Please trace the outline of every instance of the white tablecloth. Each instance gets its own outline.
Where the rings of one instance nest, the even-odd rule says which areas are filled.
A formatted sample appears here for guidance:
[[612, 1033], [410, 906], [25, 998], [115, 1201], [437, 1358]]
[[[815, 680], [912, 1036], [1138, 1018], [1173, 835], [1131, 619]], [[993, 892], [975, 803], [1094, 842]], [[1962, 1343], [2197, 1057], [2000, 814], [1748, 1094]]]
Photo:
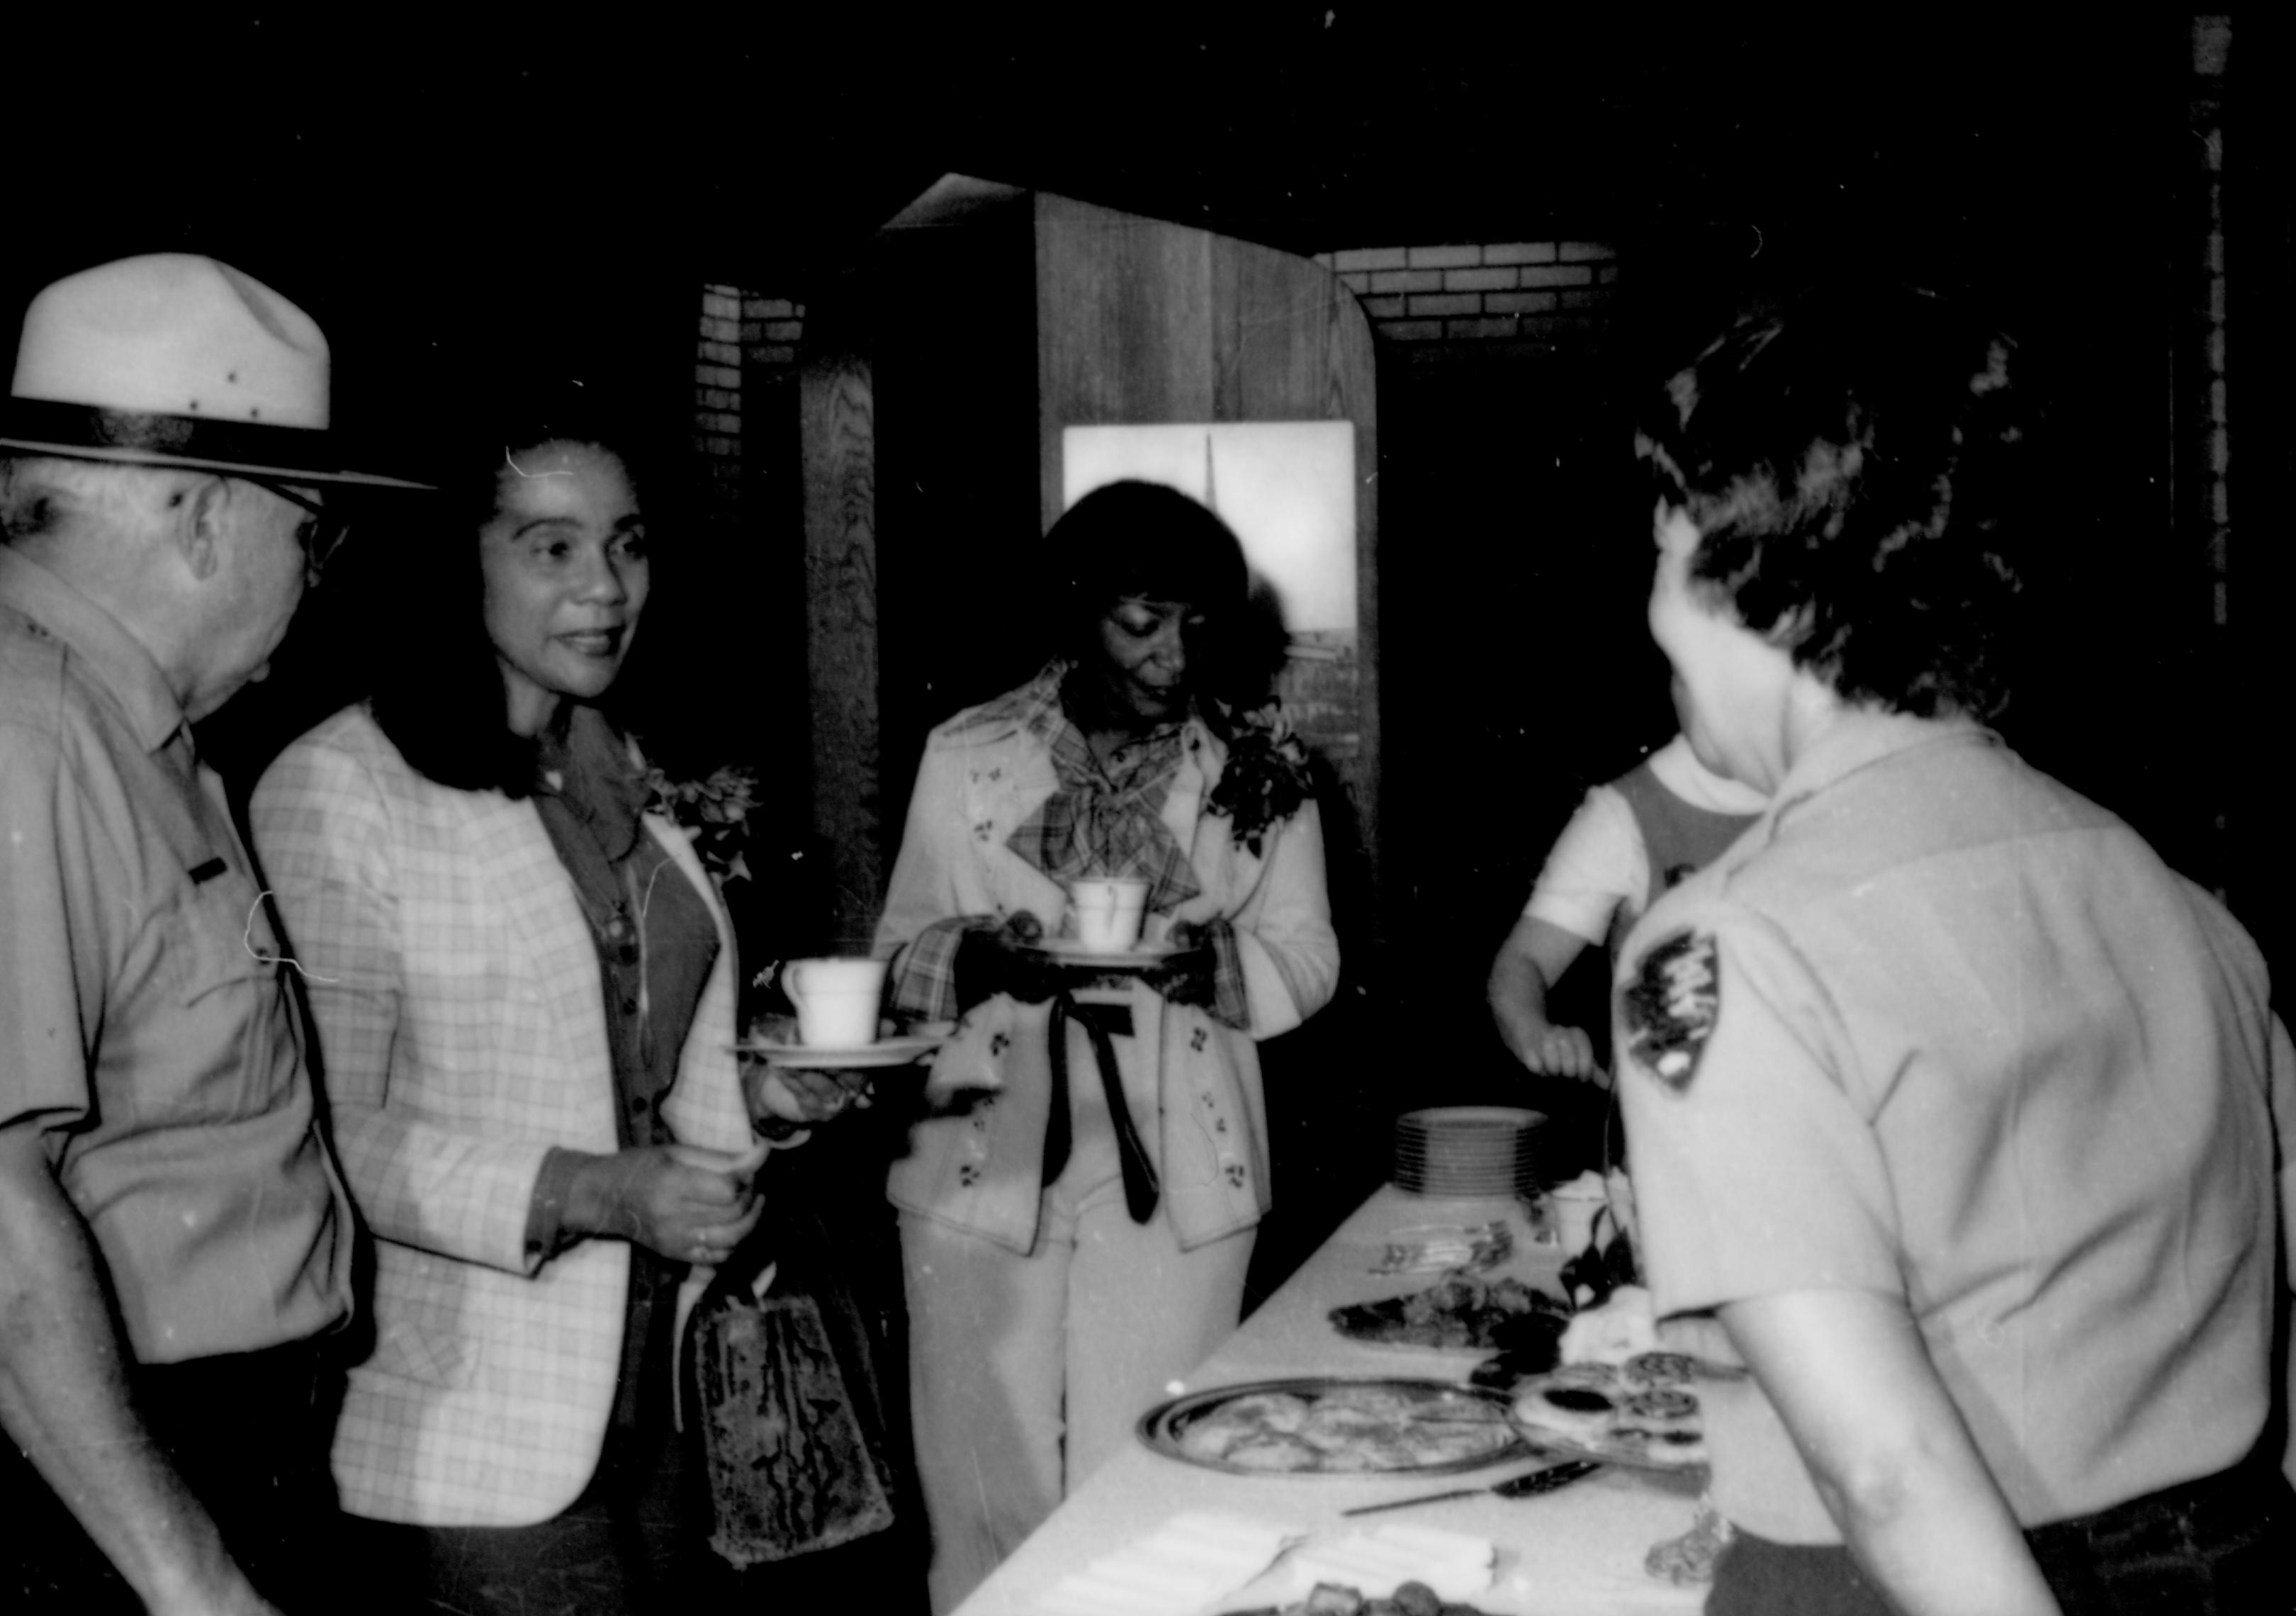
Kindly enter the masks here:
[[[1643, 1559], [1652, 1544], [1685, 1533], [1693, 1523], [1697, 1487], [1690, 1479], [1611, 1467], [1551, 1494], [1515, 1501], [1482, 1497], [1345, 1520], [1340, 1512], [1355, 1505], [1505, 1479], [1529, 1464], [1446, 1478], [1253, 1477], [1226, 1474], [1162, 1456], [1142, 1446], [1127, 1452], [1088, 1480], [960, 1609], [959, 1616], [1046, 1616], [1046, 1595], [1063, 1580], [1185, 1513], [1208, 1512], [1298, 1529], [1321, 1543], [1395, 1521], [1488, 1538], [1498, 1549], [1494, 1587], [1472, 1600], [1485, 1611], [1519, 1616], [1682, 1616], [1703, 1604], [1703, 1588], [1677, 1588], [1647, 1574]], [[1437, 1201], [1389, 1188], [1375, 1194], [1298, 1273], [1172, 1394], [1254, 1381], [1303, 1375], [1393, 1375], [1460, 1381], [1483, 1355], [1373, 1348], [1340, 1338], [1325, 1317], [1332, 1305], [1423, 1290], [1435, 1275], [1373, 1273], [1395, 1230], [1414, 1225], [1478, 1225], [1504, 1217], [1513, 1226], [1514, 1256], [1491, 1276], [1508, 1274], [1552, 1288], [1559, 1253], [1539, 1245], [1514, 1202]], [[1275, 1602], [1258, 1586], [1200, 1607], [1217, 1612]]]

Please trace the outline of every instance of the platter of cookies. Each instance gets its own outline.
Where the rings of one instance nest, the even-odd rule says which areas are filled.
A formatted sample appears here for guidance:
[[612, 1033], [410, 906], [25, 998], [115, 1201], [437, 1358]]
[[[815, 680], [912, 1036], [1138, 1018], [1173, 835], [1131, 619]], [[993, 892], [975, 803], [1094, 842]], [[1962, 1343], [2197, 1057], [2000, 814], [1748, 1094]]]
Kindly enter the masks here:
[[1588, 1362], [1569, 1364], [1514, 1382], [1511, 1418], [1526, 1438], [1545, 1451], [1651, 1469], [1680, 1470], [1704, 1465], [1708, 1457], [1700, 1386], [1707, 1380], [1742, 1374], [1675, 1352], [1654, 1350], [1636, 1354], [1619, 1363]]
[[1328, 1315], [1335, 1331], [1352, 1341], [1417, 1349], [1487, 1352], [1501, 1349], [1545, 1350], [1550, 1365], [1570, 1315], [1569, 1305], [1512, 1277], [1489, 1282], [1464, 1269], [1455, 1269], [1425, 1289], [1402, 1296], [1334, 1307]]
[[1231, 1473], [1302, 1475], [1446, 1474], [1493, 1465], [1529, 1455], [1532, 1445], [1509, 1418], [1510, 1399], [1505, 1392], [1437, 1381], [1309, 1377], [1206, 1390], [1163, 1403], [1142, 1418], [1137, 1433], [1152, 1450], [1186, 1463]]

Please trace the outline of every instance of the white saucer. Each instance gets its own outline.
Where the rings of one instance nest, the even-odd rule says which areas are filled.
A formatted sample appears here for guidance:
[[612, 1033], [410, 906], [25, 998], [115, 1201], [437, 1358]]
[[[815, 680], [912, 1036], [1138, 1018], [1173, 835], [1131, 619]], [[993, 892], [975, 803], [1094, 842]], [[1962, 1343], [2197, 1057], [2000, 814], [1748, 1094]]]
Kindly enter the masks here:
[[872, 1045], [840, 1048], [812, 1046], [795, 1042], [758, 1038], [733, 1045], [735, 1053], [754, 1054], [771, 1066], [826, 1070], [879, 1068], [907, 1064], [929, 1055], [945, 1041], [946, 1034], [883, 1037]]
[[1077, 938], [1046, 937], [1029, 946], [1046, 956], [1063, 961], [1100, 965], [1113, 970], [1138, 968], [1160, 962], [1181, 951], [1171, 942], [1141, 942], [1123, 950], [1111, 951], [1092, 948]]

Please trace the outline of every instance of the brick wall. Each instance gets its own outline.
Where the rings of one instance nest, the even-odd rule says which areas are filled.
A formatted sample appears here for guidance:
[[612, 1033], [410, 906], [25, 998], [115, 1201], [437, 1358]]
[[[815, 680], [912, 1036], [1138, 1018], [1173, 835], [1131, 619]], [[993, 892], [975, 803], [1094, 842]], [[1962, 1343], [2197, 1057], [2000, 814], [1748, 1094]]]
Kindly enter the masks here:
[[711, 483], [728, 488], [738, 488], [742, 429], [742, 388], [741, 335], [742, 297], [735, 287], [711, 284], [703, 286], [694, 372], [694, 448]]
[[[1539, 349], [1594, 340], [1605, 332], [1620, 270], [1611, 245], [1575, 240], [1354, 248], [1317, 254], [1315, 258], [1358, 296], [1378, 337], [1396, 343], [1508, 345]], [[806, 316], [805, 304], [715, 283], [702, 286], [695, 357], [693, 444], [712, 484], [728, 503], [737, 500], [742, 472], [744, 398], [794, 376]]]
[[2199, 188], [2205, 210], [2204, 272], [2202, 280], [2202, 361], [2207, 386], [2204, 466], [2209, 486], [2205, 516], [2215, 596], [2215, 621], [2222, 626], [2228, 619], [2228, 569], [2232, 538], [2229, 478], [2231, 440], [2226, 365], [2227, 292], [2225, 226], [2225, 165], [2226, 122], [2223, 84], [2228, 63], [2232, 34], [2229, 17], [2203, 15], [2194, 19], [2191, 113], [2203, 176]]
[[1357, 294], [1377, 335], [1389, 342], [1414, 344], [1507, 344], [1542, 349], [1595, 340], [1605, 330], [1620, 271], [1614, 249], [1604, 243], [1569, 241], [1359, 247], [1318, 254], [1316, 258]]
[[[709, 497], [720, 514], [736, 506], [744, 473], [745, 399], [753, 415], [766, 394], [781, 383], [794, 381], [806, 306], [724, 284], [708, 283], [701, 287], [694, 363], [693, 447], [709, 484]], [[764, 422], [750, 419], [746, 423], [754, 435], [769, 430]]]

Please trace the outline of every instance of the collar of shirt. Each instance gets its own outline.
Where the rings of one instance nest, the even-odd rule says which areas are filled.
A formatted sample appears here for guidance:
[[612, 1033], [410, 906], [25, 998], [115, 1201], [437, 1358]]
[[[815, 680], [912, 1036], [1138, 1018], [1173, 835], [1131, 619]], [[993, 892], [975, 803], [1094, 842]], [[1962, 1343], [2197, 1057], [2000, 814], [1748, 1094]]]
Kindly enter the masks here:
[[1071, 665], [1057, 659], [1029, 684], [977, 713], [969, 728], [1013, 726], [1044, 745], [1054, 767], [1057, 786], [1005, 840], [1008, 849], [1056, 882], [1092, 874], [1141, 875], [1152, 883], [1146, 903], [1152, 913], [1170, 914], [1201, 890], [1185, 851], [1160, 814], [1189, 747], [1193, 718], [1162, 726], [1125, 744], [1104, 767], [1079, 728], [1068, 716], [1060, 695]]
[[610, 862], [626, 857], [637, 841], [646, 789], [624, 740], [597, 710], [586, 704], [570, 703], [567, 723], [539, 736], [537, 750], [537, 790], [558, 798], [586, 829]]
[[1928, 718], [1862, 707], [1848, 708], [1800, 754], [1780, 784], [1771, 809], [1773, 818], [1783, 817], [1798, 805], [1859, 770], [1897, 754], [1922, 747], [1972, 742], [1997, 744], [1998, 737], [1974, 721], [1964, 718]]
[[1758, 815], [1768, 806], [1770, 798], [1758, 789], [1713, 773], [1698, 761], [1685, 735], [1678, 734], [1648, 757], [1649, 767], [1660, 783], [1683, 800], [1709, 812], [1726, 815]]
[[[1068, 659], [1054, 659], [1028, 683], [975, 709], [960, 721], [954, 733], [981, 741], [1025, 731], [1042, 742], [1063, 767], [1074, 765], [1079, 750], [1090, 757], [1081, 730], [1070, 719], [1062, 701], [1062, 687], [1076, 665]], [[1202, 727], [1193, 710], [1188, 717], [1158, 727], [1125, 745], [1124, 753], [1186, 737], [1193, 727]], [[1087, 766], [1100, 773], [1095, 762]]]
[[1058, 700], [1035, 711], [1029, 726], [1050, 751], [1062, 789], [1103, 791], [1128, 794], [1154, 791], [1160, 807], [1161, 792], [1154, 788], [1167, 785], [1181, 758], [1186, 729], [1185, 719], [1165, 724], [1120, 742], [1104, 762], [1093, 750], [1083, 729], [1070, 717], [1065, 702]]
[[160, 751], [185, 723], [181, 705], [149, 651], [108, 611], [57, 574], [9, 546], [0, 545], [0, 605], [20, 614], [59, 642], [86, 664], [94, 677], [119, 703], [139, 742], [151, 751]]
[[1054, 660], [1029, 682], [960, 716], [951, 732], [974, 741], [988, 742], [1024, 731], [1039, 734], [1044, 724], [1062, 719], [1059, 707], [1060, 687], [1070, 665], [1065, 660]]

